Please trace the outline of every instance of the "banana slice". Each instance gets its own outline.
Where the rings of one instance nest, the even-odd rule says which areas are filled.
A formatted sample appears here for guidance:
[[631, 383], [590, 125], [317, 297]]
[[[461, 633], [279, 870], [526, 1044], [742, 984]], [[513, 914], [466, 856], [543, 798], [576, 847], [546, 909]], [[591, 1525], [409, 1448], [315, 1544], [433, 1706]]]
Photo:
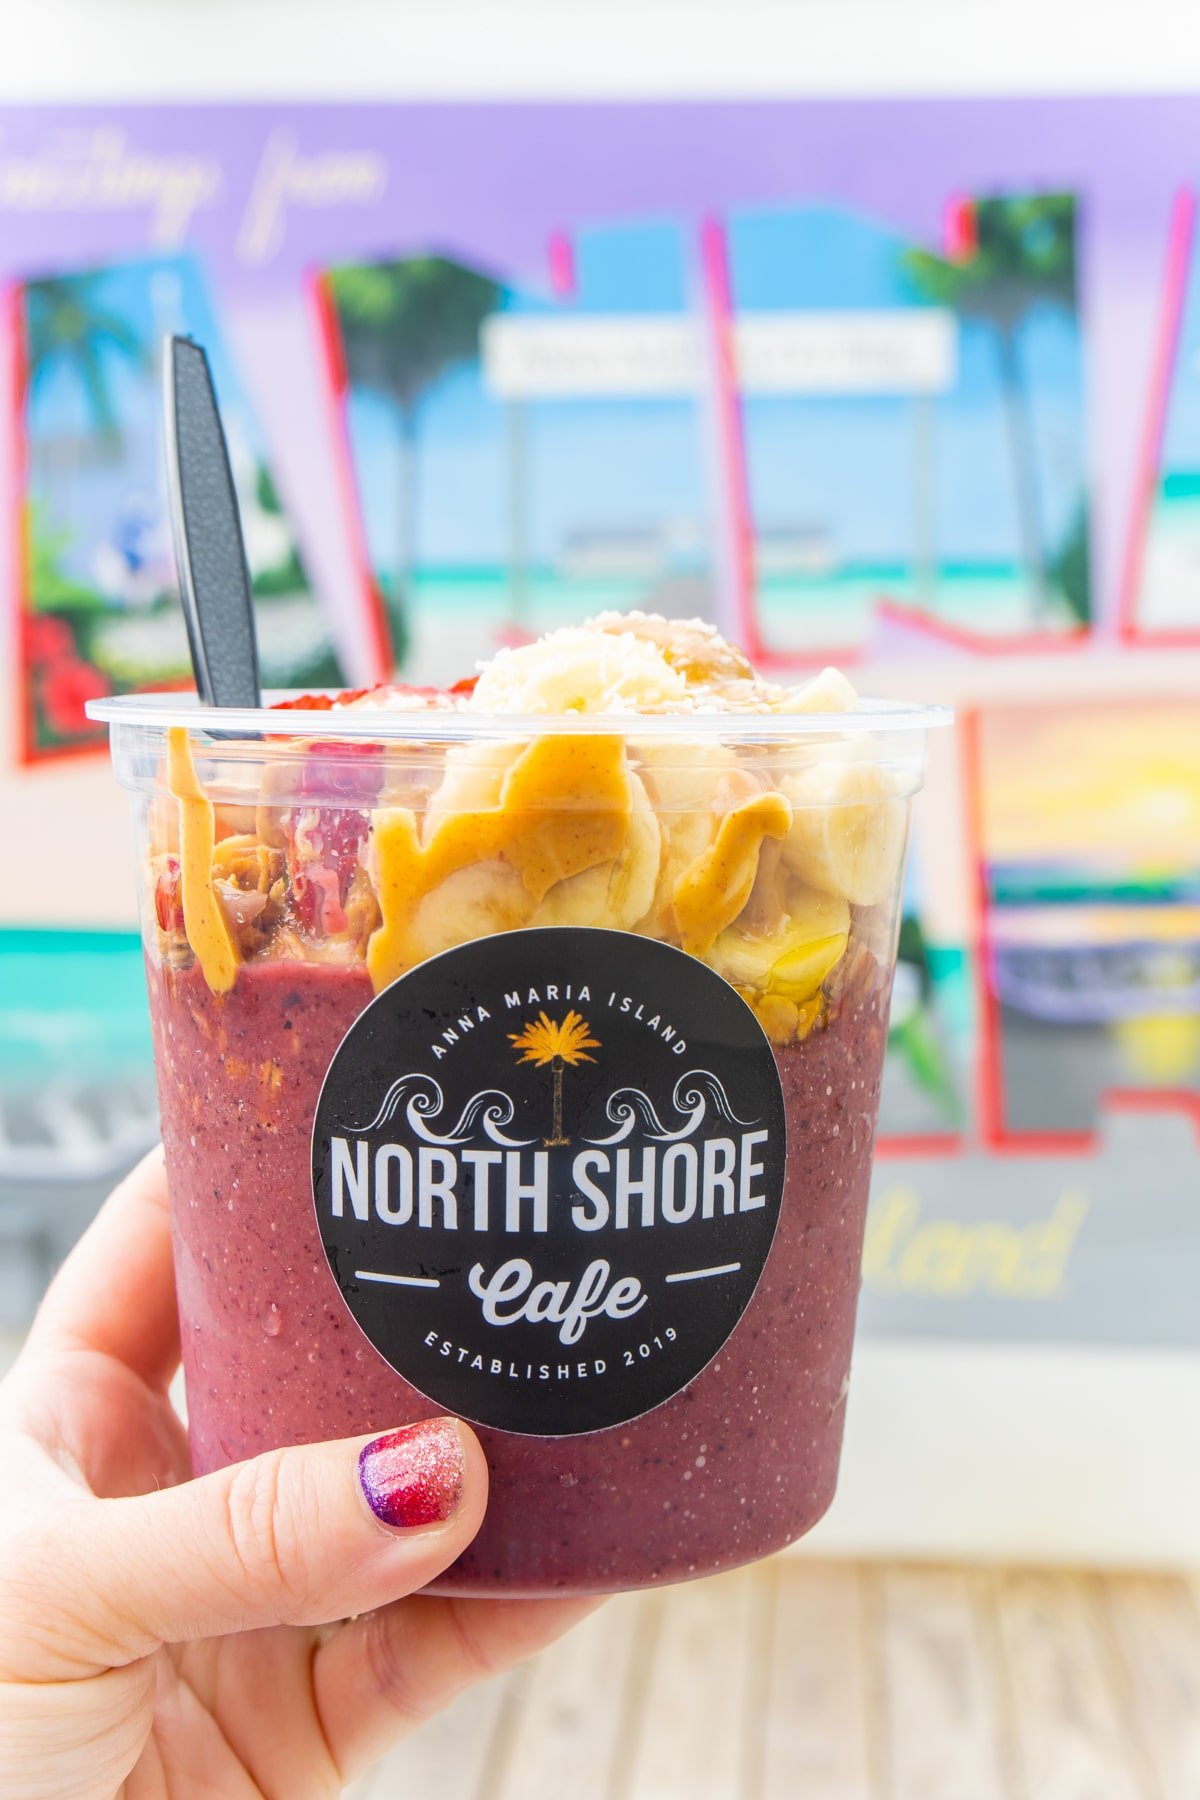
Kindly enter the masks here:
[[631, 929], [647, 914], [653, 902], [663, 850], [662, 832], [641, 779], [630, 772], [631, 811], [626, 841], [622, 852], [614, 861], [585, 870], [556, 884], [528, 923], [533, 926], [570, 925]]
[[633, 751], [661, 831], [662, 851], [654, 892], [639, 926], [646, 935], [664, 939], [675, 935], [674, 896], [679, 879], [713, 843], [721, 819], [715, 802], [725, 782], [738, 773], [735, 753], [728, 746], [669, 740], [647, 740]]
[[527, 746], [519, 742], [488, 742], [455, 745], [446, 751], [442, 780], [431, 796], [425, 809], [422, 830], [423, 841], [427, 844], [442, 821], [452, 814], [487, 811], [498, 808], [505, 776]]
[[619, 636], [627, 635], [654, 646], [672, 668], [682, 674], [689, 686], [710, 686], [717, 683], [754, 681], [754, 668], [745, 653], [721, 637], [714, 626], [697, 618], [681, 619], [633, 611], [628, 613], [606, 612], [585, 622], [585, 630]]
[[609, 635], [582, 627], [564, 627], [530, 644], [501, 649], [483, 669], [468, 703], [468, 710], [504, 714], [585, 714], [615, 712], [659, 711], [683, 700], [687, 690], [686, 676], [671, 665], [657, 644], [632, 635]]
[[793, 888], [788, 919], [780, 930], [764, 937], [731, 926], [719, 934], [705, 960], [735, 987], [761, 995], [772, 995], [799, 1008], [815, 996], [846, 952], [850, 928], [850, 913], [847, 901], [809, 889]]
[[683, 872], [675, 886], [672, 903], [681, 946], [693, 954], [704, 956], [720, 933], [736, 919], [752, 896], [765, 839], [781, 840], [789, 830], [792, 816], [790, 805], [780, 792], [757, 790], [751, 781], [752, 796], [739, 800], [721, 815], [713, 843]]
[[[369, 855], [381, 920], [368, 945], [367, 964], [377, 992], [436, 950], [524, 925], [556, 886], [597, 868], [612, 870], [627, 849], [634, 794], [621, 735], [534, 739], [500, 778], [496, 804], [435, 810], [422, 829], [412, 808], [382, 808], [374, 814]], [[461, 799], [466, 792], [491, 793], [497, 777], [493, 759], [461, 758], [454, 772], [450, 798]]]
[[447, 877], [417, 902], [408, 920], [407, 947], [413, 965], [460, 944], [526, 926], [533, 922], [533, 901], [517, 870], [499, 859], [470, 865]]
[[791, 713], [837, 713], [854, 711], [858, 705], [858, 696], [854, 687], [840, 671], [832, 667], [826, 667], [804, 685], [788, 690], [781, 710]]
[[793, 821], [782, 847], [783, 861], [796, 876], [821, 892], [840, 897], [856, 906], [872, 907], [887, 898], [899, 876], [906, 841], [907, 807], [893, 774], [878, 764], [845, 760], [854, 751], [848, 746], [843, 755], [829, 754], [812, 767], [784, 776], [779, 785], [793, 807]]

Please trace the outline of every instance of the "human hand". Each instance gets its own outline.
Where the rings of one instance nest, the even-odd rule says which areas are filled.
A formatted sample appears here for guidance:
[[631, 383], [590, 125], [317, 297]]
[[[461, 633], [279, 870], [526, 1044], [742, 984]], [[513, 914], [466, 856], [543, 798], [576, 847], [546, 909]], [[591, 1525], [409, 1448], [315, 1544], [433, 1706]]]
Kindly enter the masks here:
[[166, 1393], [179, 1356], [162, 1156], [155, 1152], [111, 1197], [54, 1282], [0, 1398], [0, 1790], [7, 1800], [147, 1800], [199, 1793], [298, 1800], [331, 1795], [464, 1687], [539, 1649], [587, 1610], [587, 1602], [406, 1598], [450, 1564], [477, 1532], [486, 1504], [488, 1470], [470, 1429], [443, 1419], [392, 1434], [278, 1451], [190, 1481], [186, 1437]]

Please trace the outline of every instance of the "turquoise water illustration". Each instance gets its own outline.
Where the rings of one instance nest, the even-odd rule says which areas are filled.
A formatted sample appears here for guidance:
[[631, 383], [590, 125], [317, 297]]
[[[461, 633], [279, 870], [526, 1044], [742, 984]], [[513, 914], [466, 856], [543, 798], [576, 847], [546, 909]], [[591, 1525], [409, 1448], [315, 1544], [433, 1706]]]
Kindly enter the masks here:
[[[661, 570], [655, 575], [564, 576], [549, 568], [518, 570], [502, 566], [464, 570], [419, 568], [414, 572], [411, 650], [405, 677], [417, 682], [455, 679], [474, 658], [486, 656], [498, 644], [575, 622], [608, 609], [660, 610], [674, 616], [713, 615], [719, 598], [708, 573]], [[932, 583], [898, 567], [813, 578], [768, 576], [759, 589], [759, 622], [769, 646], [808, 662], [864, 642], [880, 599], [918, 610], [948, 626], [1000, 637], [1029, 629], [1028, 594], [1018, 570], [938, 570]], [[1075, 621], [1065, 603], [1058, 602], [1049, 616], [1053, 625], [1066, 629]]]
[[1156, 490], [1146, 529], [1139, 588], [1133, 599], [1136, 621], [1143, 630], [1200, 631], [1200, 278], [1200, 251], [1193, 243], [1171, 371]]
[[1159, 486], [1150, 517], [1137, 615], [1140, 626], [1148, 630], [1200, 630], [1200, 475], [1178, 474], [1168, 475]]

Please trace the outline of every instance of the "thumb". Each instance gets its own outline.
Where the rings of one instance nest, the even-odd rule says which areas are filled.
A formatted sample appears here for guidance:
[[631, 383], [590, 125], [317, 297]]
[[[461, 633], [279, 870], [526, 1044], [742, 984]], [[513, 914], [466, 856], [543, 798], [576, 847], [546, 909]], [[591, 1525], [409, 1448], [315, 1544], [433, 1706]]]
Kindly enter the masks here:
[[[425, 1585], [453, 1561], [478, 1531], [486, 1504], [488, 1467], [470, 1428], [442, 1417], [382, 1435], [275, 1451], [168, 1490], [134, 1498], [73, 1503], [46, 1521], [47, 1568], [41, 1590], [39, 1638], [66, 1667], [44, 1673], [42, 1680], [84, 1674], [148, 1654], [159, 1645], [283, 1623], [317, 1625], [373, 1610]], [[46, 1631], [54, 1596], [62, 1595], [63, 1618]]]

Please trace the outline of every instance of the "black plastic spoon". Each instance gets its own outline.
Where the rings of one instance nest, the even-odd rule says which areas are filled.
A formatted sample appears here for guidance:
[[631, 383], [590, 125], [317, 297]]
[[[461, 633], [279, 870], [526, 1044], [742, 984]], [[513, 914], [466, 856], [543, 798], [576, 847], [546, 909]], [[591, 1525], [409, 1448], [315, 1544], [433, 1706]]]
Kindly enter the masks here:
[[164, 343], [163, 373], [168, 477], [175, 556], [197, 690], [203, 705], [231, 708], [258, 708], [262, 699], [250, 577], [229, 456], [207, 357], [202, 347], [189, 338], [173, 336]]

